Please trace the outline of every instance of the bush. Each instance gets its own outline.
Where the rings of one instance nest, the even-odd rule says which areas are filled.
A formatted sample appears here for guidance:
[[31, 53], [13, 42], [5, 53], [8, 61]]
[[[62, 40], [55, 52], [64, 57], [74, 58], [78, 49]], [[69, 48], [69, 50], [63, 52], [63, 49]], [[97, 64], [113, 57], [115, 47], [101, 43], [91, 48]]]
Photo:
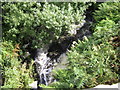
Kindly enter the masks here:
[[[2, 3], [3, 14], [2, 12], [3, 22], [2, 21], [3, 29], [3, 42], [1, 43], [2, 49], [0, 56], [1, 57], [0, 64], [2, 70], [2, 74], [4, 79], [4, 84], [1, 88], [29, 88], [28, 84], [33, 81], [32, 76], [32, 62], [27, 70], [27, 63], [22, 64], [21, 62], [22, 60], [18, 58], [18, 52], [20, 51], [22, 52], [20, 48], [18, 42], [22, 46], [25, 44], [30, 44], [34, 48], [42, 47], [45, 45], [58, 40], [63, 36], [69, 35], [68, 33], [71, 29], [71, 25], [81, 23], [84, 18], [85, 18], [84, 13], [87, 8], [92, 4], [90, 3], [62, 3], [53, 2], [49, 3], [19, 2], [14, 2], [8, 3]], [[88, 38], [86, 36], [83, 41], [79, 41], [74, 44], [69, 52], [67, 53], [69, 62], [66, 69], [61, 69], [55, 72], [56, 73], [55, 78], [60, 81], [53, 83], [47, 87], [54, 88], [52, 87], [59, 88], [81, 88], [92, 87], [98, 84], [103, 84], [107, 83], [111, 84], [119, 81], [119, 70], [120, 62], [119, 53], [120, 47], [114, 47], [113, 43], [117, 43], [112, 40], [115, 36], [118, 37], [120, 32], [119, 15], [120, 10], [119, 3], [114, 3], [108, 2], [110, 3], [103, 3], [99, 5], [99, 10], [95, 11], [94, 15], [97, 22], [94, 26], [95, 26], [93, 36]], [[47, 86], [42, 85], [46, 88]]]
[[[119, 23], [117, 23], [119, 18], [115, 16], [118, 16], [119, 14], [118, 13], [114, 13], [114, 16], [115, 18], [110, 17], [107, 11], [102, 14], [97, 13], [100, 12], [100, 13], [106, 9], [101, 9], [96, 11], [95, 15], [97, 15], [100, 17], [95, 16], [97, 21], [96, 25], [95, 23], [95, 28], [93, 28], [94, 32], [92, 37], [87, 38], [86, 36], [83, 41], [79, 41], [73, 45], [71, 49], [68, 53], [68, 59], [69, 63], [67, 68], [65, 69], [59, 69], [61, 70], [54, 72], [56, 73], [55, 78], [59, 81], [50, 85], [51, 87], [60, 88], [86, 88], [95, 86], [99, 84], [112, 84], [118, 82], [119, 82], [119, 73], [120, 59], [118, 55], [119, 51], [119, 47], [115, 48], [114, 47], [111, 43], [111, 39], [115, 36], [119, 36], [120, 31], [119, 26], [120, 28]], [[106, 6], [109, 3], [105, 3]], [[108, 17], [105, 15], [108, 14]], [[113, 15], [113, 12], [112, 13]], [[112, 42], [113, 44], [113, 41]]]
[[82, 22], [81, 20], [82, 20], [86, 17], [82, 14], [84, 14], [84, 12], [90, 4], [78, 3], [35, 3], [31, 2], [27, 3], [19, 2], [15, 3], [4, 3], [2, 4], [3, 14], [3, 35], [6, 40], [11, 40], [14, 42], [21, 42], [21, 46], [24, 43], [32, 43], [32, 46], [35, 47], [41, 47], [52, 42], [53, 41], [58, 40], [61, 36], [66, 35], [66, 34], [71, 28], [71, 24], [75, 24], [76, 23], [78, 24]]
[[99, 5], [98, 10], [97, 9], [94, 13], [94, 17], [97, 22], [98, 22], [104, 19], [106, 20], [107, 19], [115, 21], [117, 23], [119, 21], [120, 15], [120, 3], [116, 2], [106, 2], [108, 3], [103, 3]]
[[82, 3], [48, 3], [22, 2], [2, 2], [2, 11], [3, 23], [2, 21], [3, 29], [3, 37], [2, 48], [2, 52], [0, 56], [2, 58], [0, 62], [0, 64], [2, 68], [3, 78], [5, 79], [2, 88], [23, 88], [28, 87], [28, 83], [29, 83], [34, 79], [31, 79], [32, 71], [32, 64], [30, 68], [26, 69], [27, 66], [26, 63], [24, 64], [21, 63], [22, 59], [18, 58], [18, 53], [20, 50], [20, 54], [25, 53], [20, 49], [25, 47], [22, 47], [19, 48], [19, 44], [22, 46], [25, 44], [31, 44], [31, 47], [35, 48], [42, 47], [47, 44], [51, 43], [52, 41], [56, 41], [62, 36], [69, 35], [67, 31], [71, 30], [71, 25], [73, 24], [77, 24], [81, 23], [84, 18], [85, 18], [84, 13], [84, 12], [90, 4], [89, 2], [88, 4]]
[[77, 88], [81, 88], [92, 87], [98, 84], [107, 84], [105, 83], [111, 84], [117, 82], [118, 82], [119, 78], [119, 73], [118, 75], [119, 69], [119, 59], [117, 56], [117, 49], [116, 51], [112, 45], [111, 45], [109, 41], [112, 36], [117, 36], [120, 31], [117, 24], [115, 24], [115, 22], [111, 20], [102, 20], [96, 25], [95, 30], [92, 37], [89, 38], [85, 37], [83, 41], [79, 41], [73, 45], [71, 50], [70, 50], [68, 54], [68, 58], [69, 64], [67, 69], [57, 71], [55, 77], [60, 81], [56, 83], [56, 87], [60, 87], [66, 84], [66, 88], [72, 88], [76, 87]]
[[4, 41], [4, 43], [3, 41], [1, 45], [2, 47], [2, 51], [0, 55], [1, 58], [0, 63], [1, 68], [2, 72], [1, 72], [3, 79], [3, 86], [0, 87], [3, 88], [27, 88], [29, 87], [28, 84], [33, 81], [32, 74], [32, 63], [30, 67], [31, 68], [26, 69], [26, 64], [23, 64], [23, 66], [19, 60], [18, 61], [18, 56], [17, 52], [20, 50], [18, 45], [16, 45], [16, 47], [13, 46], [11, 42]]

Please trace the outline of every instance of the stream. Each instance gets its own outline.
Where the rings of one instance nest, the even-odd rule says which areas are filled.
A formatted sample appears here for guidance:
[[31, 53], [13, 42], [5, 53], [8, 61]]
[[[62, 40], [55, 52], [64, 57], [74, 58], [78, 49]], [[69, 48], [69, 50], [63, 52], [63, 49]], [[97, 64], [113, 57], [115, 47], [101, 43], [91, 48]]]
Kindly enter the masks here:
[[[85, 36], [87, 37], [92, 35], [92, 32], [91, 27], [94, 21], [93, 16], [92, 18], [92, 13], [94, 10], [94, 9], [91, 5], [86, 11], [86, 17], [84, 21], [83, 19], [83, 23], [79, 24], [79, 28], [74, 28], [75, 31], [73, 32], [76, 32], [74, 36], [65, 37], [62, 41], [62, 38], [58, 44], [58, 42], [54, 42], [50, 44], [48, 49], [46, 48], [36, 49], [35, 53], [33, 54], [35, 54], [35, 58], [34, 58], [35, 60], [36, 70], [38, 74], [39, 78], [38, 76], [37, 87], [40, 88], [42, 88], [38, 86], [38, 85], [43, 84], [47, 86], [50, 84], [50, 83], [58, 81], [52, 76], [52, 70], [56, 70], [58, 68], [66, 68], [66, 65], [65, 64], [69, 62], [67, 62], [67, 58], [66, 54], [67, 50], [69, 50], [73, 42], [73, 41], [82, 40], [84, 37]], [[77, 26], [75, 25], [74, 25], [75, 27]]]

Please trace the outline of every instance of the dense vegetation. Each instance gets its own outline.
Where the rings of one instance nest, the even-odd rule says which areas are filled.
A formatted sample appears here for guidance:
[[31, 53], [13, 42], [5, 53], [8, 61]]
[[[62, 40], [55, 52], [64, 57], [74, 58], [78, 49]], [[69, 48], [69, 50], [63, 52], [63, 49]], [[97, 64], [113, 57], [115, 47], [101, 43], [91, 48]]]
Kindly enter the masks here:
[[[57, 40], [62, 36], [66, 35], [67, 31], [70, 30], [71, 26], [71, 24], [77, 23], [79, 24], [84, 18], [84, 12], [88, 6], [90, 4], [85, 5], [84, 3], [49, 3], [51, 4], [45, 3], [36, 3], [30, 2], [32, 3], [3, 3], [3, 19], [4, 17], [3, 24], [3, 35], [6, 41], [7, 40], [11, 40], [15, 43], [19, 43], [18, 42], [22, 45], [25, 43], [31, 43], [33, 48], [42, 47], [47, 44], [48, 44], [53, 41]], [[4, 27], [5, 26], [7, 27]]]
[[[63, 70], [59, 70], [59, 72], [57, 72], [57, 77], [55, 77], [59, 79], [59, 81], [56, 85], [56, 87], [63, 87], [65, 84], [65, 87], [70, 88], [75, 88], [73, 87], [81, 88], [92, 87], [99, 84], [110, 84], [115, 83], [119, 81], [120, 73], [119, 74], [120, 62], [120, 35], [120, 25], [119, 21], [120, 9], [120, 3], [103, 3], [99, 5], [99, 10], [96, 10], [94, 14], [94, 16], [97, 22], [95, 24], [93, 28], [94, 32], [92, 36], [88, 38], [86, 36], [83, 41], [79, 41], [73, 45], [72, 49], [69, 51], [68, 56], [69, 63], [68, 68]], [[117, 39], [116, 41], [114, 40]]]
[[[33, 61], [31, 57], [29, 57], [29, 64], [28, 64], [22, 60], [21, 56], [25, 54], [26, 46], [27, 43], [32, 48], [40, 48], [50, 44], [50, 43], [54, 41], [58, 41], [61, 37], [70, 36], [72, 35], [67, 32], [72, 29], [71, 25], [76, 24], [80, 24], [85, 18], [85, 12], [92, 3], [64, 3], [60, 2], [48, 3], [32, 3], [34, 2], [25, 3], [21, 2], [21, 3], [16, 2], [12, 3], [7, 3], [3, 2], [2, 5], [2, 12], [3, 10], [2, 16], [3, 20], [2, 24], [3, 32], [3, 42], [1, 43], [2, 51], [0, 55], [1, 58], [0, 63], [2, 74], [3, 80], [2, 78], [3, 84], [2, 88], [28, 88], [30, 83], [34, 81]], [[86, 88], [95, 86], [99, 84], [112, 84], [120, 81], [119, 79], [120, 75], [119, 71], [120, 65], [120, 27], [120, 3], [105, 2], [103, 3], [94, 3], [94, 6], [99, 8], [93, 13], [96, 22], [92, 26], [93, 34], [89, 37], [84, 37], [84, 40], [80, 41], [74, 42], [71, 48], [67, 54], [69, 62], [66, 69], [61, 69], [54, 72], [56, 73], [55, 78], [59, 80], [58, 82], [52, 84], [47, 87], [58, 88]], [[45, 87], [47, 86], [42, 85]]]

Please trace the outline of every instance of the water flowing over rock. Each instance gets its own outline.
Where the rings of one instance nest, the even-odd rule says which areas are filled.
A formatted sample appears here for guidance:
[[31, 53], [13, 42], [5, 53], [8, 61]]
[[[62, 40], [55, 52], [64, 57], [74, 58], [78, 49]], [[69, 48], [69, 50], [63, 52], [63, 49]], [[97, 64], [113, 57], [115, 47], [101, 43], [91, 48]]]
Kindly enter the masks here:
[[51, 71], [53, 68], [52, 64], [49, 57], [47, 57], [47, 52], [43, 51], [42, 49], [38, 49], [36, 59], [35, 57], [35, 61], [37, 72], [39, 75], [39, 83], [42, 84], [48, 85], [49, 81], [47, 77], [49, 77], [49, 75], [51, 72]]
[[62, 67], [60, 68], [65, 68], [64, 64], [66, 64], [64, 63], [68, 61], [66, 61], [66, 57], [65, 53], [60, 55], [59, 58], [55, 59], [54, 60], [47, 56], [48, 52], [46, 52], [42, 49], [38, 49], [37, 52], [37, 56], [35, 58], [36, 69], [39, 76], [38, 84], [41, 84], [48, 85], [52, 82], [56, 81], [53, 77], [51, 71], [52, 73], [52, 71], [55, 67], [56, 69], [61, 67], [60, 66]]

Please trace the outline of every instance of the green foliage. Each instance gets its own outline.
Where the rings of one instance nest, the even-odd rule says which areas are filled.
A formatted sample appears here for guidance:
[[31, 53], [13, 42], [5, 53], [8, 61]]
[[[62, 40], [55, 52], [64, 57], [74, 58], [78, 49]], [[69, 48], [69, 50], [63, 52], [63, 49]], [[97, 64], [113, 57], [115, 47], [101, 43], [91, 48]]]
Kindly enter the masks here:
[[[30, 43], [33, 48], [43, 47], [45, 45], [58, 40], [63, 36], [69, 36], [68, 31], [71, 30], [71, 25], [76, 24], [80, 24], [83, 19], [85, 18], [84, 14], [86, 9], [92, 4], [90, 3], [84, 3], [86, 2], [80, 3], [81, 2], [74, 3], [52, 2], [48, 3], [22, 2], [12, 2], [10, 3], [6, 2], [2, 2], [2, 11], [3, 23], [2, 21], [3, 29], [3, 41], [1, 44], [2, 49], [0, 55], [1, 61], [0, 59], [1, 72], [3, 76], [4, 80], [4, 84], [1, 88], [29, 88], [28, 84], [29, 84], [33, 81], [32, 74], [33, 66], [32, 68], [33, 62], [30, 63], [29, 68], [26, 68], [29, 66], [25, 63], [21, 63], [22, 59], [18, 58], [18, 52], [24, 53], [20, 48], [18, 42], [21, 46], [26, 43]], [[93, 36], [88, 38], [86, 36], [83, 41], [79, 41], [74, 43], [71, 49], [67, 54], [69, 63], [65, 69], [61, 69], [55, 72], [56, 73], [55, 78], [59, 80], [58, 82], [55, 82], [48, 86], [39, 85], [46, 88], [81, 88], [92, 87], [98, 84], [110, 83], [118, 82], [119, 77], [119, 73], [120, 59], [119, 55], [120, 47], [113, 47], [113, 44], [111, 44], [111, 39], [115, 36], [119, 37], [120, 29], [120, 24], [119, 20], [120, 16], [120, 3], [113, 3], [109, 2], [107, 3], [103, 3], [99, 5], [98, 10], [95, 11], [94, 16], [97, 22], [94, 26], [93, 31], [94, 31]], [[97, 3], [96, 6], [97, 8]]]
[[3, 29], [3, 35], [2, 50], [0, 57], [2, 58], [0, 62], [0, 64], [2, 68], [3, 78], [5, 79], [4, 84], [2, 87], [3, 88], [19, 88], [28, 87], [28, 84], [34, 79], [31, 79], [32, 71], [32, 64], [30, 68], [26, 69], [27, 66], [25, 62], [25, 64], [21, 64], [21, 62], [22, 60], [18, 58], [18, 53], [20, 50], [20, 53], [25, 53], [19, 49], [24, 47], [17, 48], [19, 47], [13, 47], [18, 43], [22, 46], [27, 43], [30, 43], [33, 48], [43, 47], [46, 44], [48, 44], [52, 42], [53, 41], [57, 40], [62, 36], [68, 35], [68, 32], [71, 28], [71, 24], [79, 24], [85, 18], [84, 13], [84, 12], [90, 4], [80, 3], [65, 3], [61, 2], [61, 3], [56, 2], [50, 3], [44, 3], [26, 2], [2, 2], [2, 11], [3, 23], [2, 21]]
[[31, 73], [32, 69], [32, 63], [31, 66], [29, 69], [26, 69], [26, 65], [25, 64], [21, 65], [21, 63], [18, 59], [18, 56], [17, 51], [19, 51], [18, 47], [16, 48], [13, 46], [11, 42], [3, 41], [1, 47], [2, 47], [2, 51], [0, 55], [0, 57], [2, 57], [1, 61], [0, 59], [0, 64], [2, 71], [3, 72], [1, 72], [4, 79], [4, 86], [3, 84], [2, 88], [24, 88], [22, 87], [26, 88], [25, 87], [27, 88], [29, 83], [33, 81], [33, 79], [31, 79], [32, 75]]
[[62, 36], [66, 34], [68, 30], [70, 30], [71, 27], [69, 26], [72, 24], [79, 23], [77, 24], [81, 23], [81, 20], [83, 20], [85, 16], [83, 15], [85, 10], [86, 10], [89, 5], [90, 4], [78, 3], [35, 3], [31, 2], [27, 3], [20, 2], [22, 3], [16, 2], [18, 3], [4, 3], [2, 4], [3, 14], [3, 35], [6, 40], [11, 40], [15, 42], [21, 42], [21, 45], [23, 41], [26, 42], [31, 42], [33, 46], [33, 47], [37, 47], [38, 45], [41, 47], [45, 45], [46, 44], [48, 44], [53, 41], [58, 39]]
[[[117, 52], [109, 42], [110, 38], [113, 36], [118, 35], [118, 34], [120, 31], [117, 24], [115, 24], [115, 22], [111, 20], [102, 20], [96, 25], [95, 30], [92, 37], [89, 38], [85, 37], [83, 41], [79, 41], [73, 45], [71, 50], [69, 51], [68, 56], [69, 64], [67, 69], [62, 70], [62, 69], [56, 72], [56, 77], [59, 81], [59, 86], [57, 83], [56, 87], [60, 87], [66, 84], [67, 88], [72, 88], [76, 87], [77, 88], [81, 88], [92, 87], [98, 84], [106, 84], [104, 83], [109, 82], [113, 83], [118, 81], [119, 77], [118, 73], [119, 65], [119, 60], [117, 56]], [[117, 66], [116, 69], [113, 69], [114, 66]]]
[[116, 2], [112, 3], [114, 2], [106, 2], [108, 3], [103, 3], [99, 5], [98, 10], [95, 11], [94, 16], [94, 17], [96, 20], [98, 22], [103, 19], [109, 19], [115, 21], [117, 23], [119, 21], [120, 17], [120, 3]]

